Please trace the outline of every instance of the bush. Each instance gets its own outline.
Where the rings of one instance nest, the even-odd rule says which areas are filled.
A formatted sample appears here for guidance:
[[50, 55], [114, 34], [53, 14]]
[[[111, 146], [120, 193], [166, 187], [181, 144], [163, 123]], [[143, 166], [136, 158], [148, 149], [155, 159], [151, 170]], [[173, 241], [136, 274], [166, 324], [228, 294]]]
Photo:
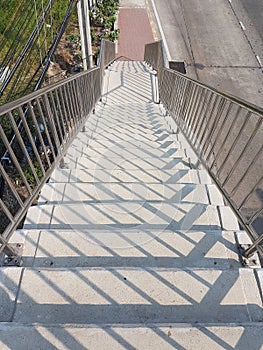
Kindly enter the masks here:
[[94, 56], [96, 57], [97, 52], [102, 38], [107, 39], [113, 41], [117, 40], [119, 36], [119, 29], [114, 29], [114, 24], [116, 20], [116, 16], [119, 6], [119, 2], [115, 0], [100, 0], [102, 1], [97, 1], [97, 5], [92, 8], [90, 12], [91, 28], [91, 33], [92, 43], [94, 47]]

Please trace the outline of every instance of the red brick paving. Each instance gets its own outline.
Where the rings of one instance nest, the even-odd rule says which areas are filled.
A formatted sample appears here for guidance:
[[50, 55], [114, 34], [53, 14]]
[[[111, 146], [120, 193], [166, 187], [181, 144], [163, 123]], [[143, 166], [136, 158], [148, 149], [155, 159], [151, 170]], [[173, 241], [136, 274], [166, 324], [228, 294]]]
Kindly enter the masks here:
[[144, 58], [144, 45], [154, 41], [152, 31], [146, 9], [142, 8], [120, 8], [119, 13], [118, 21], [118, 25], [120, 30], [119, 43], [117, 57], [120, 57], [120, 60], [131, 60], [142, 61]]

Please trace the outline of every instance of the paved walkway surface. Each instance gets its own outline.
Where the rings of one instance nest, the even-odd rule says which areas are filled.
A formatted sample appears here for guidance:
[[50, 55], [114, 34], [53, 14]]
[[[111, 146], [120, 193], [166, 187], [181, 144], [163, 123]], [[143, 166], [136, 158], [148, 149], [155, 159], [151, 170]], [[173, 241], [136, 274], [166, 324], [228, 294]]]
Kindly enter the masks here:
[[[121, 2], [121, 6], [119, 12], [118, 27], [119, 25], [120, 33], [117, 57], [121, 57], [120, 60], [125, 60], [144, 61], [144, 50], [145, 44], [149, 43], [154, 41], [152, 30], [147, 12], [146, 7], [135, 7], [137, 2], [132, 1], [128, 2]], [[137, 3], [142, 5], [145, 2]]]

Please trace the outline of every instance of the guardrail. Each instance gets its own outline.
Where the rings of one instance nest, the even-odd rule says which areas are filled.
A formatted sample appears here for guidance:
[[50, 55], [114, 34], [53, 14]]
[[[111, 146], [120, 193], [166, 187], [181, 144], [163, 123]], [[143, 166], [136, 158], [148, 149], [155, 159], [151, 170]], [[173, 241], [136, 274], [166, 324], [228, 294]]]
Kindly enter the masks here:
[[[8, 257], [9, 262], [20, 265], [19, 252], [8, 242], [29, 208], [36, 199], [42, 187], [48, 180], [52, 172], [63, 158], [69, 146], [85, 122], [88, 116], [101, 96], [102, 77], [104, 69], [114, 60], [115, 52], [112, 48], [114, 44], [107, 41], [102, 48], [104, 50], [110, 48], [110, 53], [102, 53], [101, 66], [81, 73], [49, 87], [44, 88], [20, 99], [0, 107], [0, 138], [1, 148], [7, 150], [8, 157], [5, 157], [5, 164], [0, 163], [0, 174], [1, 178], [0, 195], [0, 253], [4, 252]], [[17, 127], [22, 124], [22, 128]]]
[[161, 56], [163, 53], [161, 41], [146, 45], [145, 54], [145, 62], [158, 71], [160, 101], [175, 121], [202, 164], [207, 170], [227, 201], [234, 211], [241, 225], [249, 235], [253, 244], [242, 253], [248, 258], [256, 249], [263, 256], [263, 124], [263, 110], [258, 107], [218, 91], [208, 86], [170, 69], [164, 68], [163, 64], [164, 60]]

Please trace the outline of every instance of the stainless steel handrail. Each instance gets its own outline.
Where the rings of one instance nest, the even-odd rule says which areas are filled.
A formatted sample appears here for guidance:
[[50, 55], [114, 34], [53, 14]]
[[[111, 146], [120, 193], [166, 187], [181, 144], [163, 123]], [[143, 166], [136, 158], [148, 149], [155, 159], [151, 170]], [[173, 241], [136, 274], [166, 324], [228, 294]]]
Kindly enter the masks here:
[[164, 60], [161, 41], [145, 45], [145, 62], [152, 66], [154, 70], [158, 70], [160, 100], [168, 112], [173, 118], [200, 161], [207, 170], [238, 218], [241, 225], [249, 235], [253, 244], [244, 252], [244, 256], [250, 256], [256, 249], [263, 256], [263, 117], [263, 110], [259, 107], [230, 95], [220, 92], [213, 88], [170, 69], [164, 68]]
[[[37, 197], [42, 187], [48, 180], [55, 168], [63, 158], [73, 140], [86, 121], [88, 116], [101, 96], [103, 71], [115, 59], [114, 43], [105, 41], [102, 50], [109, 50], [108, 54], [103, 52], [100, 67], [94, 68], [32, 93], [17, 100], [0, 107], [0, 141], [3, 147], [7, 150], [10, 162], [6, 167], [0, 163], [0, 174], [5, 185], [5, 190], [0, 200], [1, 227], [0, 236], [0, 254], [4, 251], [8, 258], [19, 265], [20, 261], [16, 250], [9, 244], [9, 240], [30, 207]], [[14, 142], [9, 143], [10, 135], [15, 135]], [[19, 123], [23, 125], [22, 129], [17, 127]]]

